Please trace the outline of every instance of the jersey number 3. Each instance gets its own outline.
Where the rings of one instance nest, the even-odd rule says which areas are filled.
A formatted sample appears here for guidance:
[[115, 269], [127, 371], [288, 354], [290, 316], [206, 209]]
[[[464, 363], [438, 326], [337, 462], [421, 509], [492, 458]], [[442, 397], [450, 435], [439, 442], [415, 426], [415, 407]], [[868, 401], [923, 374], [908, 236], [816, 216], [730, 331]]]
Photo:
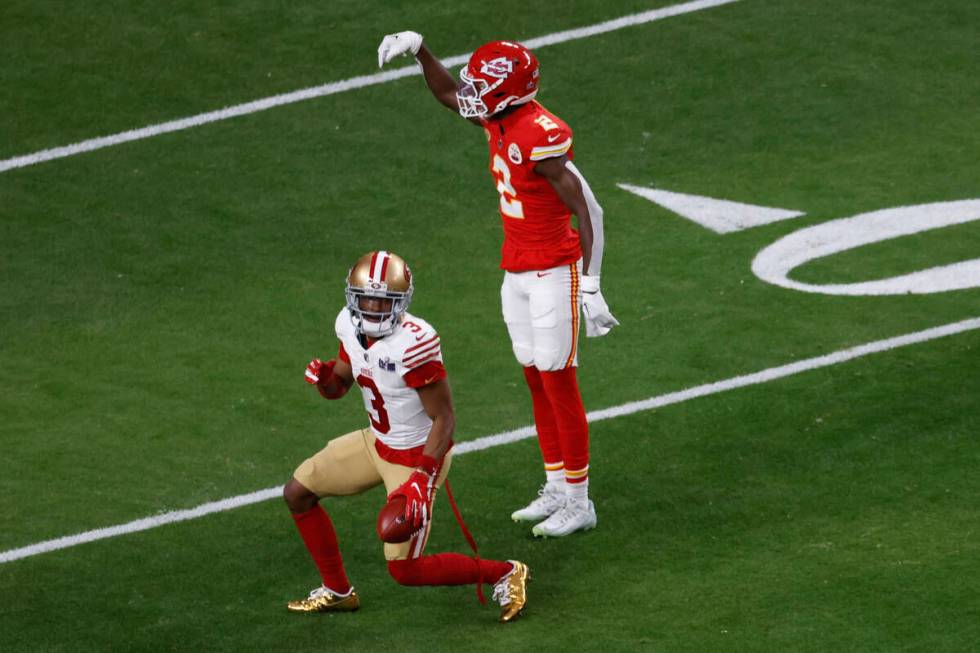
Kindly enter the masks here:
[[497, 154], [494, 155], [492, 170], [497, 181], [496, 187], [500, 196], [500, 209], [502, 214], [509, 217], [519, 219], [524, 219], [524, 215], [522, 203], [517, 198], [517, 193], [511, 182], [511, 172], [505, 160]]
[[372, 379], [361, 374], [357, 379], [358, 384], [363, 388], [369, 389], [374, 397], [371, 403], [374, 413], [368, 411], [369, 416], [372, 426], [380, 433], [385, 434], [390, 431], [390, 423], [388, 414], [384, 406], [384, 400], [377, 386]]

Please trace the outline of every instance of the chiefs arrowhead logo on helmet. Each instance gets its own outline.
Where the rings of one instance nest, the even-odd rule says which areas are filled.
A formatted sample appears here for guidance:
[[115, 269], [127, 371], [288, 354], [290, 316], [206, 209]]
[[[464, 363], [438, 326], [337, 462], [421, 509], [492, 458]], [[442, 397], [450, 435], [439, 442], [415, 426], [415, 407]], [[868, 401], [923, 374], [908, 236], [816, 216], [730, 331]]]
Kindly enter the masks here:
[[529, 49], [518, 43], [507, 41], [495, 41], [486, 44], [477, 49], [470, 58], [468, 65], [460, 71], [462, 83], [457, 94], [460, 114], [464, 117], [490, 117], [508, 107], [525, 103], [534, 98], [538, 87], [539, 72], [537, 59]]
[[504, 57], [499, 57], [490, 61], [483, 62], [480, 69], [483, 74], [501, 79], [505, 79], [514, 69], [514, 62]]

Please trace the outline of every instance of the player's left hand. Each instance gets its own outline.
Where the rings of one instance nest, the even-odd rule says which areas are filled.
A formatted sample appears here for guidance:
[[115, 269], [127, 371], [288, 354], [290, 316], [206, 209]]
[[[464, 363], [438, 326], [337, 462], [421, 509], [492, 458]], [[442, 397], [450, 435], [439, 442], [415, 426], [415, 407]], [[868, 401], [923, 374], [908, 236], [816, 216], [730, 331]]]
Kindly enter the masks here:
[[612, 314], [600, 291], [599, 276], [583, 275], [582, 280], [583, 304], [583, 311], [585, 319], [587, 337], [597, 337], [605, 335], [615, 326], [619, 325], [618, 321]]
[[434, 493], [436, 469], [428, 469], [424, 465], [414, 471], [408, 480], [388, 495], [388, 500], [397, 495], [402, 495], [406, 497], [406, 505], [405, 520], [411, 522], [415, 530], [422, 528], [431, 518], [432, 501]]
[[378, 62], [379, 68], [393, 60], [397, 56], [406, 54], [410, 51], [412, 55], [417, 55], [421, 47], [423, 39], [422, 35], [413, 31], [403, 31], [397, 33], [386, 35], [382, 41], [378, 48]]

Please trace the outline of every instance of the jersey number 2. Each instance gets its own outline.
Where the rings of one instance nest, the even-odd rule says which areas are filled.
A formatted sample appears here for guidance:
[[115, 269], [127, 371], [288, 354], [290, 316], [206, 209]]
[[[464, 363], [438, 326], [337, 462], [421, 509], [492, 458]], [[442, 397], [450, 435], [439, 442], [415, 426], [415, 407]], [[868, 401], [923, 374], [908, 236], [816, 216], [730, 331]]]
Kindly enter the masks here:
[[358, 384], [362, 387], [370, 390], [373, 396], [371, 406], [376, 414], [377, 420], [370, 410], [369, 416], [372, 426], [380, 433], [385, 434], [390, 431], [390, 423], [388, 414], [384, 406], [384, 400], [378, 388], [372, 379], [363, 375], [359, 375], [357, 379]]
[[514, 218], [521, 219], [525, 218], [522, 204], [517, 198], [517, 193], [511, 182], [511, 172], [504, 159], [497, 154], [494, 155], [492, 170], [497, 181], [496, 187], [500, 196], [500, 209], [503, 215]]

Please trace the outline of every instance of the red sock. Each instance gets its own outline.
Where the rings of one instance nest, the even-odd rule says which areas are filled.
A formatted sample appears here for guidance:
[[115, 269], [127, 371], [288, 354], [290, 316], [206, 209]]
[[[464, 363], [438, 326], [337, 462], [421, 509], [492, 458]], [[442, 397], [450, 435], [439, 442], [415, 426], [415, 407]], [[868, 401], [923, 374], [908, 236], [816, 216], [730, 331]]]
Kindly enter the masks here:
[[320, 505], [316, 506], [307, 512], [292, 515], [303, 541], [311, 555], [319, 571], [323, 584], [331, 590], [340, 594], [346, 594], [351, 587], [345, 572], [334, 527], [328, 515]]
[[463, 585], [476, 583], [481, 578], [483, 582], [493, 584], [512, 570], [512, 566], [510, 562], [480, 559], [478, 564], [474, 558], [457, 553], [441, 553], [413, 559], [388, 561], [389, 574], [401, 585]]
[[562, 370], [540, 372], [542, 384], [552, 407], [560, 438], [561, 456], [564, 462], [567, 483], [578, 483], [586, 481], [589, 461], [589, 431], [584, 407], [577, 383], [576, 367], [569, 367]]
[[542, 375], [536, 367], [523, 367], [525, 377], [532, 396], [533, 410], [539, 445], [546, 469], [557, 465], [563, 461], [561, 441], [559, 435], [559, 427], [556, 421], [556, 417], [542, 381]]

